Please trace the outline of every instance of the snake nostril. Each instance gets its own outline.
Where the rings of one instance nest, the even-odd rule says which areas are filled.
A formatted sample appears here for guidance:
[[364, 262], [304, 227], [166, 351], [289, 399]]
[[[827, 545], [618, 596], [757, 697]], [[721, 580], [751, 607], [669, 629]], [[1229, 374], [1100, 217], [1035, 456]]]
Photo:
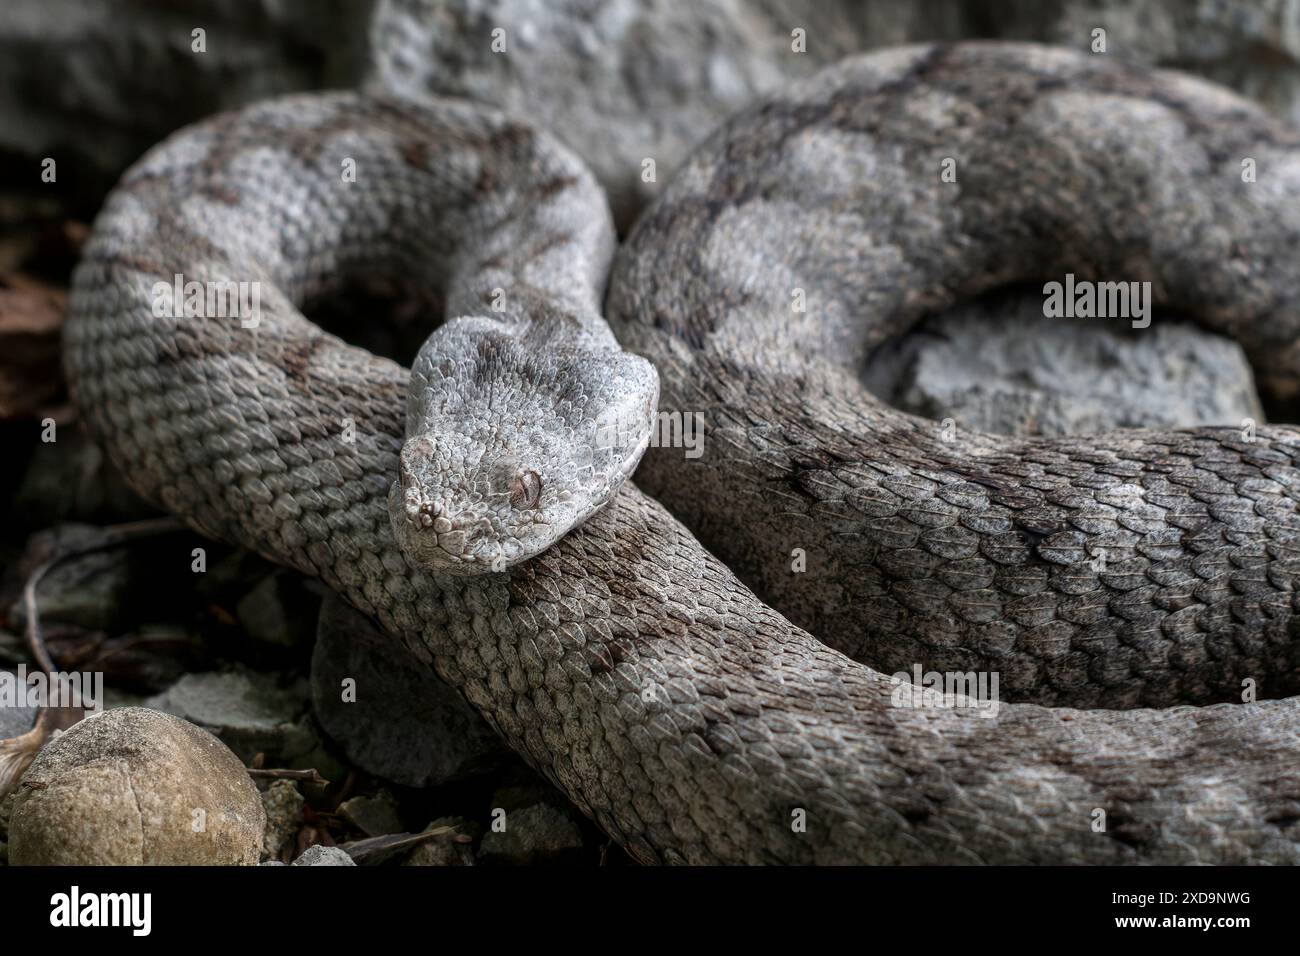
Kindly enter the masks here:
[[540, 498], [542, 483], [540, 475], [536, 471], [528, 470], [513, 479], [510, 485], [510, 501], [512, 506], [518, 509], [524, 509], [536, 507]]

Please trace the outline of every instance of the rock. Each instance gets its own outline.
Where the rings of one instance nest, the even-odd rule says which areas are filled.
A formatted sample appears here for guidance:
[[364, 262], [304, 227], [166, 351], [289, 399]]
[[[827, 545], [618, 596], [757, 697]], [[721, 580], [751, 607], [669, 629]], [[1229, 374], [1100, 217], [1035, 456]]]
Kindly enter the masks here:
[[446, 827], [454, 827], [458, 833], [435, 838], [412, 849], [401, 865], [406, 866], [462, 866], [472, 864], [472, 852], [469, 846], [456, 841], [455, 836], [460, 835], [475, 837], [481, 828], [474, 822], [462, 817], [446, 816], [434, 820], [425, 828], [425, 832]]
[[[316, 715], [323, 728], [356, 766], [390, 781], [407, 786], [426, 787], [447, 784], [491, 767], [510, 754], [495, 734], [469, 706], [425, 665], [338, 598], [330, 595], [322, 605], [316, 645], [312, 662], [312, 694]], [[354, 680], [355, 700], [344, 700], [344, 679]]]
[[178, 718], [141, 708], [126, 708], [91, 715], [51, 741], [36, 758], [19, 787], [9, 831], [10, 858], [12, 865], [252, 865], [258, 861], [265, 819], [260, 796], [237, 757], [210, 734]]
[[572, 806], [565, 795], [554, 786], [527, 768], [523, 768], [520, 772], [510, 775], [509, 781], [499, 784], [492, 794], [491, 803], [493, 808], [501, 808], [511, 811], [541, 803], [548, 803], [557, 808], [564, 809]]
[[0, 665], [14, 665], [27, 662], [30, 657], [24, 638], [7, 630], [0, 629]]
[[321, 599], [307, 587], [301, 575], [287, 571], [281, 571], [264, 578], [237, 603], [236, 610], [237, 618], [249, 636], [260, 642], [288, 647], [305, 647], [311, 644], [316, 634], [318, 611]]
[[[24, 706], [11, 706], [7, 703], [0, 706], [0, 740], [16, 737], [26, 733], [31, 730], [34, 725], [40, 708]], [[7, 683], [16, 682], [17, 678], [14, 671], [5, 669], [1, 672], [6, 676], [2, 679]]]
[[[469, 97], [513, 111], [561, 137], [587, 161], [605, 187], [621, 232], [653, 197], [693, 146], [726, 118], [755, 99], [848, 55], [900, 43], [994, 37], [1042, 41], [1089, 49], [1096, 26], [1107, 30], [1107, 56], [1194, 71], [1256, 99], [1283, 117], [1300, 118], [1300, 32], [1291, 26], [1298, 8], [1288, 0], [1248, 10], [1213, 0], [1018, 0], [991, 7], [951, 0], [710, 0], [559, 0], [542, 5], [531, 0], [379, 0], [370, 26], [373, 63], [367, 83], [411, 96], [435, 94]], [[643, 160], [655, 160], [655, 183], [643, 180]], [[793, 51], [795, 29], [804, 30], [804, 53]]]
[[69, 669], [104, 673], [104, 683], [116, 693], [146, 695], [160, 692], [189, 672], [211, 668], [215, 662], [211, 650], [192, 631], [170, 624], [146, 624], [123, 635], [112, 637], [90, 635], [78, 640], [72, 637], [48, 640], [50, 652]]
[[[112, 4], [85, 3], [80, 0], [5, 0], [0, 27], [0, 89], [15, 91], [0, 104], [0, 150], [26, 159], [18, 168], [30, 170], [31, 189], [45, 189], [71, 200], [98, 202], [123, 169], [172, 130], [218, 111], [289, 91], [349, 85], [361, 75], [365, 59], [365, 26], [370, 16], [370, 0], [194, 0], [183, 5], [160, 5], [149, 0], [121, 0]], [[57, 181], [45, 185], [39, 179], [44, 157], [56, 159]], [[203, 52], [194, 50], [194, 29], [205, 30]]]
[[293, 861], [292, 866], [352, 866], [356, 865], [347, 852], [338, 847], [327, 847], [319, 845], [313, 845], [305, 850], [298, 858]]
[[[108, 631], [121, 628], [128, 623], [127, 605], [142, 589], [148, 571], [138, 559], [139, 552], [125, 545], [69, 557], [45, 575], [37, 591], [41, 621], [74, 624], [87, 630]], [[35, 534], [30, 538], [23, 560], [24, 574], [64, 550], [92, 548], [104, 541], [106, 532], [102, 529], [82, 524], [65, 524]], [[20, 598], [10, 609], [8, 619], [11, 627], [21, 633], [26, 626], [26, 610]]]
[[571, 863], [580, 860], [583, 849], [583, 839], [579, 827], [567, 813], [548, 803], [539, 803], [519, 809], [506, 811], [503, 831], [490, 828], [483, 838], [479, 851], [479, 859], [485, 863], [506, 864]]
[[[58, 557], [56, 566], [43, 576], [37, 591], [38, 605], [47, 640], [52, 646], [66, 639], [72, 643], [65, 649], [75, 656], [107, 637], [148, 630], [154, 622], [172, 622], [193, 616], [194, 576], [191, 570], [191, 551], [202, 539], [163, 520], [157, 533], [144, 533], [128, 541], [113, 537], [116, 530], [68, 522], [30, 535], [14, 578], [22, 582], [41, 565]], [[26, 609], [20, 597], [9, 608], [6, 627], [21, 634], [26, 627]]]
[[[1097, 27], [1107, 30], [1107, 55], [1189, 70], [1233, 87], [1292, 121], [1300, 117], [1300, 39], [1293, 0], [1246, 6], [1209, 0], [1011, 0], [993, 6], [948, 0], [601, 0], [380, 0], [372, 15], [372, 0], [195, 0], [183, 11], [134, 0], [104, 6], [70, 0], [7, 0], [0, 28], [0, 89], [40, 92], [8, 97], [0, 106], [0, 149], [23, 159], [36, 187], [96, 202], [128, 163], [169, 132], [213, 112], [292, 90], [351, 86], [366, 75], [371, 86], [410, 95], [460, 95], [505, 107], [564, 137], [597, 171], [623, 229], [697, 141], [752, 99], [852, 53], [899, 43], [985, 37], [1024, 39], [1087, 48]], [[37, 186], [45, 157], [57, 160], [58, 181]], [[656, 183], [642, 181], [643, 159], [656, 160]], [[206, 29], [206, 51], [194, 52], [191, 31]], [[504, 30], [505, 50], [493, 51], [493, 30]], [[795, 52], [793, 30], [804, 30], [804, 52]]]
[[307, 715], [307, 688], [302, 681], [283, 682], [273, 674], [241, 670], [186, 675], [165, 691], [148, 699], [145, 706], [182, 717], [211, 731], [248, 764], [259, 752], [265, 755], [268, 766], [285, 767], [303, 766], [318, 753], [320, 742]]
[[404, 828], [401, 822], [398, 805], [390, 793], [383, 791], [374, 796], [361, 796], [352, 798], [339, 805], [338, 813], [368, 836], [378, 836], [402, 832]]
[[950, 417], [958, 427], [1004, 434], [1041, 435], [1079, 434], [1129, 427], [1241, 426], [1243, 419], [1264, 421], [1250, 367], [1239, 345], [1221, 336], [1155, 314], [1148, 329], [1132, 329], [1120, 319], [1045, 319], [1042, 294], [1009, 293], [961, 305], [924, 323], [921, 328], [871, 356], [864, 378], [871, 391], [898, 407], [941, 421]]
[[[861, 45], [842, 5], [811, 2], [750, 4], [742, 0], [660, 0], [558, 0], [545, 4], [519, 0], [380, 0], [370, 28], [374, 61], [369, 85], [413, 96], [436, 94], [468, 97], [512, 111], [560, 137], [588, 162], [607, 192], [620, 229], [626, 230], [636, 212], [652, 198], [693, 144], [722, 120], [765, 90], [806, 74]], [[793, 52], [791, 30], [800, 25], [812, 35], [806, 55]], [[654, 160], [654, 182], [645, 182], [643, 162]], [[499, 31], [505, 50], [494, 49], [494, 31]]]
[[14, 808], [17, 797], [16, 792], [12, 792], [0, 798], [0, 840], [7, 840], [9, 825], [12, 818]]
[[66, 306], [66, 293], [32, 278], [16, 274], [0, 276], [0, 419], [37, 416], [45, 413], [64, 385], [60, 357], [60, 333]]
[[204, 601], [226, 603], [236, 606], [265, 579], [283, 572], [278, 566], [253, 552], [238, 547], [227, 547], [212, 541], [206, 551], [206, 570], [195, 577], [194, 590]]
[[140, 695], [122, 691], [106, 685], [104, 691], [104, 709], [118, 709], [128, 707], [145, 707], [145, 698]]
[[132, 491], [101, 449], [78, 428], [60, 424], [52, 442], [41, 442], [36, 445], [15, 496], [14, 515], [25, 527], [43, 527], [67, 521], [90, 522], [107, 524], [137, 520], [160, 513]]
[[273, 780], [261, 796], [266, 819], [262, 848], [262, 859], [278, 860], [292, 843], [302, 823], [302, 814], [305, 800], [292, 780]]
[[997, 16], [987, 16], [989, 34], [1008, 39], [1024, 39], [1090, 49], [1093, 29], [1105, 28], [1108, 56], [1187, 71], [1228, 86], [1257, 101], [1294, 125], [1300, 120], [1300, 33], [1295, 26], [1300, 10], [1295, 0], [1253, 4], [1224, 3], [1211, 0], [1013, 0], [997, 5]]

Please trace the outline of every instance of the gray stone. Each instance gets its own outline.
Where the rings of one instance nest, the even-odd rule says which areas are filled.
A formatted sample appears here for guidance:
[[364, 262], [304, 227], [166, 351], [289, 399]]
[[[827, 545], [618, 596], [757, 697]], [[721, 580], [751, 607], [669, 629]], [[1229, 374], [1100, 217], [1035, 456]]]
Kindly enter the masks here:
[[498, 831], [490, 828], [483, 838], [479, 851], [479, 859], [486, 863], [507, 864], [568, 863], [579, 860], [583, 849], [583, 840], [579, 827], [567, 813], [548, 803], [539, 803], [519, 809], [507, 811], [504, 818], [505, 830]]
[[[448, 783], [491, 768], [509, 753], [496, 735], [468, 705], [433, 673], [431, 668], [376, 629], [367, 618], [332, 595], [322, 604], [317, 642], [312, 661], [312, 697], [318, 721], [354, 765], [378, 776], [406, 786], [427, 787]], [[355, 700], [344, 700], [344, 679], [355, 681]]]
[[1248, 4], [1206, 0], [1011, 0], [997, 5], [985, 16], [992, 35], [1010, 39], [1024, 39], [1089, 49], [1094, 28], [1105, 28], [1108, 56], [1187, 71], [1235, 89], [1295, 124], [1300, 121], [1300, 4], [1294, 0], [1269, 0]]
[[206, 550], [206, 570], [194, 578], [194, 592], [204, 600], [224, 604], [237, 603], [261, 584], [263, 580], [283, 572], [277, 566], [253, 552], [240, 548], [230, 548], [211, 542]]
[[[173, 130], [214, 112], [285, 92], [329, 86], [346, 86], [360, 77], [365, 61], [365, 28], [371, 9], [370, 0], [195, 0], [183, 5], [134, 0], [99, 3], [82, 0], [4, 0], [4, 14], [0, 21], [0, 90], [0, 150], [30, 159], [31, 189], [42, 189], [40, 161], [47, 156], [57, 160], [57, 193], [97, 201], [127, 165]], [[192, 30], [206, 30], [206, 53], [193, 51]]]
[[339, 805], [338, 813], [368, 836], [378, 836], [403, 832], [397, 801], [385, 790], [374, 796], [360, 796], [351, 798]]
[[103, 669], [106, 695], [111, 692], [125, 696], [132, 694], [144, 696], [162, 691], [190, 672], [203, 670], [214, 666], [213, 649], [195, 632], [177, 625], [165, 624], [142, 624], [123, 634], [109, 637], [97, 644], [90, 666]]
[[[44, 576], [37, 591], [41, 622], [73, 624], [89, 630], [107, 631], [118, 630], [128, 625], [127, 604], [146, 576], [144, 565], [133, 559], [138, 553], [125, 546], [68, 557]], [[106, 536], [101, 528], [78, 524], [64, 524], [33, 535], [29, 540], [24, 565], [33, 567], [57, 553], [97, 546]], [[10, 626], [21, 633], [26, 626], [26, 609], [20, 597], [9, 610]]]
[[[1277, 0], [1248, 9], [1214, 0], [1024, 0], [989, 5], [936, 0], [569, 0], [379, 0], [371, 25], [372, 67], [368, 84], [413, 96], [434, 94], [464, 96], [506, 108], [554, 132], [585, 158], [605, 187], [621, 230], [625, 231], [636, 212], [651, 200], [691, 148], [727, 117], [756, 98], [852, 53], [901, 43], [985, 37], [1017, 38], [1088, 48], [1096, 26], [1107, 30], [1107, 56], [1189, 70], [1234, 88], [1285, 117], [1300, 118], [1300, 2]], [[792, 30], [805, 30], [805, 53], [792, 51]], [[657, 182], [644, 182], [642, 161], [654, 158]], [[505, 51], [493, 51], [493, 30], [504, 30]]]
[[0, 629], [0, 663], [7, 666], [27, 662], [30, 657], [24, 638], [8, 630]]
[[265, 755], [268, 766], [290, 767], [306, 766], [319, 749], [319, 741], [306, 714], [307, 690], [304, 683], [296, 680], [286, 684], [272, 674], [238, 670], [186, 675], [165, 691], [148, 699], [145, 706], [179, 716], [210, 730], [247, 763], [260, 753]]
[[293, 861], [292, 866], [352, 866], [356, 865], [347, 852], [338, 847], [327, 847], [319, 845], [313, 845], [304, 851], [298, 858]]
[[7, 840], [8, 829], [17, 797], [16, 792], [12, 792], [0, 798], [0, 839]]
[[74, 521], [107, 524], [137, 520], [160, 513], [132, 491], [101, 449], [76, 427], [60, 427], [56, 441], [36, 445], [14, 498], [13, 515], [27, 527], [44, 527], [61, 522]]
[[127, 707], [145, 706], [146, 697], [141, 695], [127, 692], [106, 685], [104, 689], [104, 709], [117, 709]]
[[[32, 729], [39, 712], [39, 708], [22, 705], [10, 706], [6, 704], [0, 704], [0, 740], [16, 737], [26, 733]], [[5, 669], [1, 672], [7, 675], [5, 681], [16, 681], [15, 671]]]
[[[353, 85], [360, 81], [408, 95], [466, 96], [509, 109], [562, 136], [590, 163], [609, 193], [620, 227], [626, 227], [692, 147], [726, 117], [761, 95], [851, 53], [899, 43], [983, 37], [1025, 39], [1088, 48], [1095, 27], [1107, 30], [1107, 56], [1190, 70], [1241, 91], [1283, 116], [1300, 120], [1300, 7], [1295, 0], [1274, 0], [1249, 6], [1213, 0], [1006, 0], [995, 5], [954, 0], [580, 0], [380, 0], [372, 15], [372, 0], [195, 0], [183, 11], [140, 0], [91, 5], [81, 0], [7, 0], [0, 28], [0, 89], [15, 91], [0, 104], [0, 150], [29, 159], [35, 184], [43, 157], [57, 158], [60, 186], [96, 200], [124, 167], [167, 133], [213, 112], [292, 90]], [[191, 30], [206, 29], [207, 52], [192, 52]], [[657, 183], [643, 182], [642, 160], [655, 159]], [[794, 29], [805, 30], [805, 53], [792, 50]], [[492, 50], [493, 30], [505, 30], [505, 51]]]
[[278, 860], [290, 845], [302, 825], [303, 819], [302, 814], [305, 800], [292, 780], [274, 780], [260, 796], [266, 816], [266, 825], [263, 836], [262, 851], [263, 860]]
[[[554, 0], [380, 0], [370, 29], [374, 61], [370, 84], [412, 96], [435, 94], [464, 96], [493, 104], [526, 117], [562, 138], [586, 160], [607, 190], [620, 229], [626, 229], [637, 210], [653, 198], [689, 149], [724, 119], [757, 96], [868, 45], [882, 45], [925, 34], [939, 38], [959, 36], [963, 21], [958, 0], [890, 0], [864, 5], [818, 0]], [[805, 30], [806, 52], [794, 52], [792, 30]], [[643, 160], [655, 160], [655, 182], [644, 181]], [[505, 52], [493, 51], [494, 30], [504, 30]]]
[[493, 808], [503, 808], [509, 811], [515, 810], [541, 803], [548, 803], [559, 808], [567, 808], [571, 805], [564, 794], [548, 782], [529, 771], [525, 770], [520, 773], [512, 775], [513, 779], [497, 786], [492, 795], [491, 800]]
[[239, 601], [236, 607], [237, 618], [250, 637], [261, 642], [288, 647], [306, 647], [314, 639], [320, 598], [307, 588], [302, 577], [294, 572], [283, 571], [265, 577]]
[[[29, 159], [35, 185], [45, 156], [57, 158], [60, 186], [96, 200], [123, 168], [167, 133], [212, 112], [293, 90], [353, 85], [361, 80], [408, 95], [468, 96], [515, 111], [565, 138], [597, 171], [623, 228], [691, 148], [724, 118], [764, 93], [854, 52], [900, 43], [980, 37], [1027, 39], [1087, 48], [1097, 27], [1107, 30], [1107, 55], [1189, 70], [1241, 91], [1283, 116], [1300, 120], [1300, 6], [1293, 0], [1244, 5], [1212, 0], [1008, 0], [992, 5], [954, 0], [575, 0], [381, 0], [372, 17], [372, 0], [195, 0], [183, 11], [140, 0], [95, 4], [77, 0], [6, 0], [0, 31], [0, 89], [14, 91], [0, 103], [0, 150]], [[206, 29], [207, 52], [192, 52], [191, 30]], [[641, 180], [645, 157], [657, 162], [657, 184]], [[794, 53], [791, 32], [805, 30], [806, 52]], [[505, 30], [506, 50], [491, 49], [495, 29]]]
[[455, 827], [456, 835], [451, 834], [437, 837], [414, 848], [403, 862], [402, 866], [464, 866], [473, 861], [468, 845], [456, 842], [455, 835], [475, 837], [481, 827], [466, 818], [449, 816], [436, 819], [425, 828], [425, 832], [446, 827]]
[[28, 769], [18, 789], [8, 833], [12, 865], [251, 865], [258, 862], [265, 820], [260, 796], [239, 759], [210, 734], [176, 717], [141, 708], [106, 711], [83, 720], [48, 743]]
[[1250, 367], [1240, 347], [1226, 338], [1156, 314], [1149, 329], [1131, 329], [1124, 320], [1045, 318], [1041, 293], [1009, 293], [961, 305], [924, 323], [921, 328], [872, 355], [863, 377], [870, 390], [898, 407], [941, 421], [950, 417], [956, 427], [1006, 434], [1043, 435], [1080, 434], [1127, 427], [1241, 426], [1244, 419], [1264, 420]]

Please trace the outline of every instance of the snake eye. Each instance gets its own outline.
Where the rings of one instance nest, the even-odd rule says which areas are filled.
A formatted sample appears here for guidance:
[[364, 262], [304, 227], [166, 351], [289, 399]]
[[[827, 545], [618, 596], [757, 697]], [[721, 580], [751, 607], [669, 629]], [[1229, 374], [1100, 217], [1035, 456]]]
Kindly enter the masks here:
[[540, 476], [534, 471], [529, 470], [524, 472], [512, 480], [510, 487], [510, 501], [512, 506], [518, 509], [536, 508], [540, 498], [542, 483]]

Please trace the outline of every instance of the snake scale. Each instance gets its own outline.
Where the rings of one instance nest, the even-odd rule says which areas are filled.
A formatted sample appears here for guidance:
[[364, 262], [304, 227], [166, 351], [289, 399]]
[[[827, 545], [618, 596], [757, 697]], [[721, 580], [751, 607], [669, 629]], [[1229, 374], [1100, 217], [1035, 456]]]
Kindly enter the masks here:
[[[137, 489], [202, 530], [320, 578], [459, 690], [507, 740], [637, 859], [647, 862], [923, 863], [1296, 862], [1300, 859], [1300, 715], [1295, 698], [1224, 704], [1251, 677], [1267, 698], [1293, 687], [1299, 445], [1288, 428], [1145, 431], [1048, 441], [956, 434], [884, 407], [863, 392], [853, 373], [864, 352], [923, 314], [992, 286], [1061, 272], [1152, 281], [1156, 298], [1240, 339], [1269, 389], [1294, 383], [1300, 268], [1300, 140], [1213, 86], [1035, 46], [964, 44], [896, 49], [847, 61], [732, 118], [679, 170], [616, 257], [605, 311], [626, 353], [599, 319], [614, 239], [604, 198], [582, 164], [552, 137], [477, 105], [332, 93], [293, 96], [222, 115], [175, 134], [129, 170], [100, 213], [75, 277], [65, 341], [68, 374], [87, 423]], [[301, 311], [376, 273], [424, 284], [448, 315], [409, 371], [321, 331]], [[991, 720], [963, 706], [898, 706], [888, 672], [901, 663], [1002, 671], [1013, 698]], [[189, 282], [259, 281], [262, 302], [256, 324], [156, 307], [177, 274]], [[664, 409], [704, 413], [704, 456], [654, 447], [639, 474], [727, 564], [625, 476], [644, 450], [659, 387]], [[1238, 174], [1245, 155], [1262, 171], [1248, 188]], [[808, 573], [790, 572], [794, 548], [807, 551]], [[939, 177], [942, 158], [956, 158], [957, 183]], [[792, 288], [805, 290], [807, 311], [790, 308]], [[602, 441], [601, 421], [627, 424]]]

